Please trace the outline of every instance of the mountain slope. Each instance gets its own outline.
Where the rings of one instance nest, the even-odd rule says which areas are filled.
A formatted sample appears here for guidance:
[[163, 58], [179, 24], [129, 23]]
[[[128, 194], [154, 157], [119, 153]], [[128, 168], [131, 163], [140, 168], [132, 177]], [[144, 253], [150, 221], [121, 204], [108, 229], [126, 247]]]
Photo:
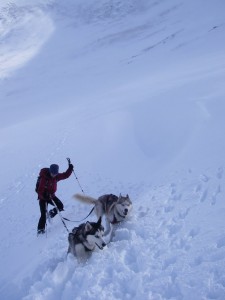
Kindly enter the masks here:
[[[1, 39], [0, 97], [1, 175], [0, 209], [1, 215], [1, 246], [0, 299], [8, 299], [165, 299], [225, 299], [224, 257], [225, 238], [224, 231], [224, 160], [225, 145], [223, 138], [225, 103], [224, 74], [225, 70], [224, 39], [224, 1], [159, 1], [82, 1], [25, 1], [2, 2], [0, 9]], [[72, 258], [66, 258], [68, 244], [66, 231], [58, 217], [48, 224], [47, 237], [36, 238], [36, 228], [39, 216], [39, 208], [34, 189], [39, 170], [53, 163], [59, 163], [61, 172], [66, 169], [68, 155], [72, 160], [80, 183], [86, 194], [97, 197], [105, 193], [129, 193], [134, 205], [132, 215], [127, 222], [118, 227], [113, 241], [102, 251], [97, 251], [86, 265], [80, 265]], [[74, 220], [80, 220], [87, 215], [91, 208], [73, 201], [70, 196], [81, 190], [73, 174], [68, 180], [59, 183], [57, 195], [65, 204], [64, 216]], [[66, 223], [70, 230], [77, 224]], [[88, 219], [96, 220], [94, 214]]]

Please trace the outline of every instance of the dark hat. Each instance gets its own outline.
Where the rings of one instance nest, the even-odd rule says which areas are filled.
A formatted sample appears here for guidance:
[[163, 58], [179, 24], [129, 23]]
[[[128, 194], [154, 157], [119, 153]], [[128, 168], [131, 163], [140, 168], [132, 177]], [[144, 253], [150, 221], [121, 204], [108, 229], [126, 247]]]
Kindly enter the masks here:
[[59, 166], [56, 164], [52, 164], [50, 167], [50, 173], [54, 175], [57, 175], [59, 172]]

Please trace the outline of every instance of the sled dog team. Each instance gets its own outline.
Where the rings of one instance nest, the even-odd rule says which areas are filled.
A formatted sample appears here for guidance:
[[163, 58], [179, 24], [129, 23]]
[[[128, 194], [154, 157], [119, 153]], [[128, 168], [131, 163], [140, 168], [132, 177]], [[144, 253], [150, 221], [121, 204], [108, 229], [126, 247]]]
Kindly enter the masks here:
[[[97, 217], [97, 222], [89, 222], [83, 223], [78, 226], [73, 228], [72, 232], [69, 233], [68, 238], [69, 245], [68, 252], [75, 256], [79, 260], [85, 260], [91, 256], [91, 254], [96, 247], [102, 249], [107, 245], [104, 239], [107, 235], [109, 242], [110, 240], [114, 229], [113, 225], [125, 220], [129, 215], [132, 208], [132, 202], [128, 194], [125, 196], [120, 195], [118, 196], [111, 194], [106, 194], [96, 199], [89, 196], [79, 194], [75, 194], [73, 198], [85, 203], [94, 205], [94, 210]], [[54, 208], [49, 211], [49, 217], [52, 218], [59, 212], [63, 210], [63, 203], [55, 195], [57, 188], [57, 182], [68, 178], [72, 173], [74, 168], [69, 159], [68, 160], [69, 165], [67, 170], [63, 173], [59, 173], [59, 166], [55, 164], [51, 165], [50, 168], [45, 168], [41, 169], [37, 182], [35, 191], [37, 191], [41, 215], [38, 223], [37, 234], [42, 234], [45, 232], [46, 216], [48, 204], [55, 206]], [[102, 218], [105, 217], [106, 231], [102, 225]]]

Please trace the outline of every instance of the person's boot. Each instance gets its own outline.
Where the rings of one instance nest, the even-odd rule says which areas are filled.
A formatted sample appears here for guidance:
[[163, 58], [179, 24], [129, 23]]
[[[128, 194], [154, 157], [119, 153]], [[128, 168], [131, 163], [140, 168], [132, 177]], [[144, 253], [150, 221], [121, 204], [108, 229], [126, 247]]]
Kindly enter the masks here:
[[50, 218], [56, 217], [54, 216], [57, 214], [57, 210], [58, 209], [54, 208], [50, 210], [49, 209], [49, 214]]
[[37, 234], [37, 235], [41, 235], [45, 233], [45, 229], [38, 229]]

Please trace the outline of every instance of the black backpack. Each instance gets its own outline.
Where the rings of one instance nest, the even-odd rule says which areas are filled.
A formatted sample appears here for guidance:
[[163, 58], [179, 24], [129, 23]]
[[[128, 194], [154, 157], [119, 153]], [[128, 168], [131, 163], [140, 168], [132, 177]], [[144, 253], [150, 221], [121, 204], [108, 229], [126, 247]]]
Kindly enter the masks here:
[[40, 176], [38, 176], [35, 189], [35, 192], [38, 193], [38, 190], [40, 182]]

